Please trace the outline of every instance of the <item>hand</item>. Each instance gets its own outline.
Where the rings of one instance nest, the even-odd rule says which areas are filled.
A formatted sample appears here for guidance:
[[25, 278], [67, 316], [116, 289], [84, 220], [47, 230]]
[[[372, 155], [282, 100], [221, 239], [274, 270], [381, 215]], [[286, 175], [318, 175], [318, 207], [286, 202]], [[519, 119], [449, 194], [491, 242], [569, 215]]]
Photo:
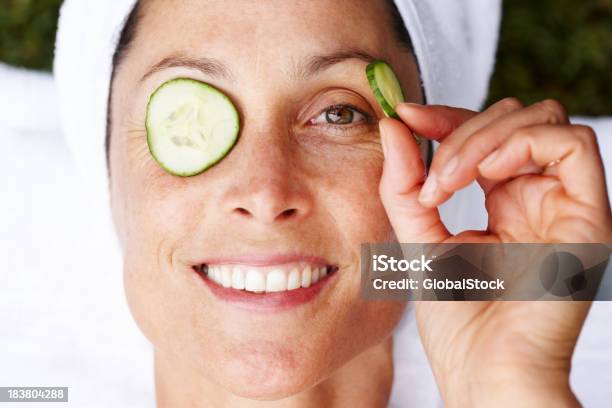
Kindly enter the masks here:
[[[380, 125], [385, 161], [380, 187], [381, 198], [399, 241], [409, 242], [612, 242], [612, 218], [606, 192], [603, 168], [594, 133], [590, 128], [571, 124], [562, 106], [554, 101], [545, 101], [524, 108], [516, 99], [504, 99], [481, 113], [441, 106], [399, 105], [396, 110], [402, 120], [382, 119]], [[586, 302], [416, 302], [416, 316], [423, 343], [442, 394], [447, 406], [578, 406], [569, 386], [569, 372], [572, 353], [590, 304]], [[488, 226], [487, 231], [466, 231], [454, 236], [444, 227], [436, 207], [458, 190], [476, 180], [485, 192]], [[425, 183], [425, 169], [412, 133], [441, 142]]]

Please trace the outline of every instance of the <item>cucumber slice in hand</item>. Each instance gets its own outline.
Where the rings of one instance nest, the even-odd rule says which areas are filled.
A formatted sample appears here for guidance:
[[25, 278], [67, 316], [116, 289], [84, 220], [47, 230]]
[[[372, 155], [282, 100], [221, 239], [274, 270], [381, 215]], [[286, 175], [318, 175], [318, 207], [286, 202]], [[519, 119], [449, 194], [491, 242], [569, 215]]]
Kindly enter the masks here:
[[237, 141], [240, 126], [238, 112], [228, 97], [211, 85], [191, 79], [181, 78], [171, 80], [161, 85], [151, 96], [148, 104], [146, 118], [147, 141], [151, 154], [161, 167], [171, 174], [179, 176], [193, 176], [201, 173], [218, 162], [226, 156]]
[[[405, 98], [401, 88], [401, 84], [394, 73], [389, 64], [381, 60], [375, 60], [366, 67], [366, 73], [369, 84], [373, 92], [385, 115], [396, 119], [400, 119], [395, 110], [397, 104], [405, 102]], [[415, 139], [419, 145], [421, 143], [421, 139], [415, 135]]]
[[381, 60], [376, 60], [368, 65], [366, 69], [367, 78], [377, 100], [381, 106], [384, 112], [387, 117], [399, 118], [394, 109], [396, 105], [405, 101], [405, 99], [399, 81], [389, 65], [385, 62]]

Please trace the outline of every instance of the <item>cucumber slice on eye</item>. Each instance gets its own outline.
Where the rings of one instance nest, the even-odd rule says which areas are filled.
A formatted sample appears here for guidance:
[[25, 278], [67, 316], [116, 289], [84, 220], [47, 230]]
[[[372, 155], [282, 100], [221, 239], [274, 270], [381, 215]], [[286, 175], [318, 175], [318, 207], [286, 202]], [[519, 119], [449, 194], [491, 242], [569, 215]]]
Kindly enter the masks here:
[[[400, 119], [395, 110], [397, 104], [405, 102], [405, 98], [401, 88], [401, 85], [395, 74], [387, 62], [380, 60], [375, 60], [366, 67], [366, 73], [369, 84], [373, 92], [385, 115], [396, 119]], [[421, 144], [421, 138], [414, 135], [417, 144]]]
[[187, 177], [199, 174], [223, 159], [237, 142], [240, 126], [238, 112], [228, 97], [211, 85], [191, 79], [179, 78], [164, 83], [151, 95], [147, 108], [146, 121], [147, 141], [151, 154], [160, 166], [173, 175]]

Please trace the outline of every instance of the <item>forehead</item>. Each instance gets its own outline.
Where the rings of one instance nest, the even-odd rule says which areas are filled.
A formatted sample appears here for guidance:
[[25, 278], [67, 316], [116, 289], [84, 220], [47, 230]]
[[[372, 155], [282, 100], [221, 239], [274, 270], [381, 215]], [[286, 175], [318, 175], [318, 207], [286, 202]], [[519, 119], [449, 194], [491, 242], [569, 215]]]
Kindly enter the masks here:
[[152, 58], [170, 54], [203, 55], [224, 60], [230, 65], [256, 67], [260, 64], [289, 64], [304, 55], [334, 51], [340, 48], [358, 48], [380, 55], [389, 54], [388, 47], [397, 45], [393, 37], [392, 26], [386, 0], [267, 0], [263, 1], [243, 0], [148, 0], [143, 3], [143, 16], [139, 25], [134, 47], [145, 51]]

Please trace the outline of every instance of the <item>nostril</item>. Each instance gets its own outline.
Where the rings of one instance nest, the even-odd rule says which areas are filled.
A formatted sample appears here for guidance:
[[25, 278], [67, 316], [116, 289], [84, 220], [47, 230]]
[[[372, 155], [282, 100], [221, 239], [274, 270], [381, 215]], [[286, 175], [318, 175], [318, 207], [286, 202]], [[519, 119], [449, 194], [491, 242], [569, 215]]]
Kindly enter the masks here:
[[299, 208], [280, 208], [271, 205], [269, 206], [265, 206], [241, 207], [237, 206], [233, 208], [232, 213], [239, 218], [245, 219], [255, 219], [264, 222], [270, 222], [294, 219], [302, 212]]
[[280, 219], [285, 219], [290, 218], [296, 214], [297, 212], [297, 210], [292, 208], [293, 209], [288, 209], [283, 211], [278, 217]]
[[251, 214], [247, 209], [243, 208], [236, 208], [234, 211], [241, 215], [250, 216]]

